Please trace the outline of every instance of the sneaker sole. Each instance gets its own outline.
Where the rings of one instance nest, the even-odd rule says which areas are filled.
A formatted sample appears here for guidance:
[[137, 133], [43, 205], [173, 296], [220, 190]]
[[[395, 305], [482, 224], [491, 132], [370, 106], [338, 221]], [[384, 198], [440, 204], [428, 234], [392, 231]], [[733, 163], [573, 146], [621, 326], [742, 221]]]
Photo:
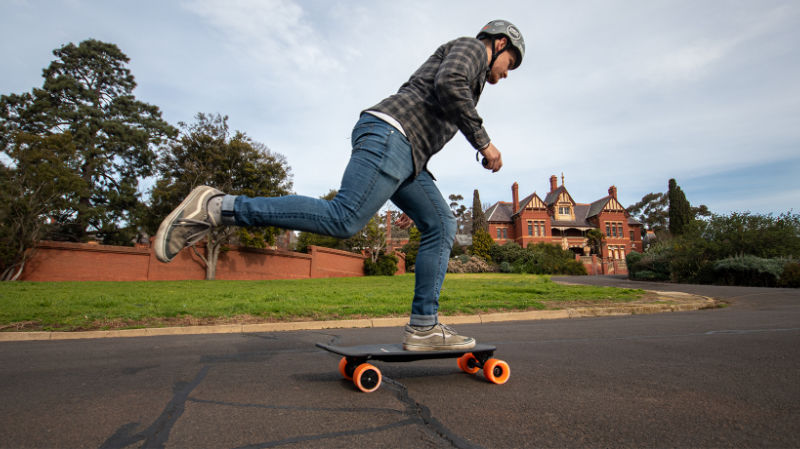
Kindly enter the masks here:
[[[167, 247], [166, 236], [174, 221], [181, 216], [190, 216], [200, 211], [195, 210], [190, 214], [182, 215], [189, 204], [204, 196], [212, 196], [218, 194], [216, 189], [206, 186], [201, 186], [193, 189], [180, 205], [176, 208], [161, 222], [154, 240], [154, 251], [157, 259], [164, 263], [170, 262], [174, 256], [172, 258], [167, 256]], [[203, 203], [201, 200], [201, 209]]]
[[459, 350], [464, 350], [473, 348], [477, 344], [474, 340], [468, 343], [459, 344], [439, 345], [411, 345], [404, 343], [402, 348], [407, 351], [415, 351], [419, 352], [432, 351]]

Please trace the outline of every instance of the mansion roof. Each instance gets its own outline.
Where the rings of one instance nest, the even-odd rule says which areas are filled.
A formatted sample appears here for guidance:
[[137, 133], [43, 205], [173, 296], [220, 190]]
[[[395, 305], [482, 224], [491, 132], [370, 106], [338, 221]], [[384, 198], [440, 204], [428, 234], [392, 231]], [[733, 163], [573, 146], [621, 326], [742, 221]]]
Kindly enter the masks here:
[[[544, 200], [540, 200], [535, 192], [521, 200], [517, 211], [513, 211], [514, 203], [501, 201], [488, 208], [485, 214], [487, 222], [504, 223], [512, 223], [515, 215], [531, 205], [545, 206], [549, 207], [557, 202], [562, 193], [569, 195], [563, 185], [548, 193]], [[553, 215], [549, 216], [551, 226], [569, 228], [597, 228], [588, 220], [600, 214], [612, 200], [617, 207], [623, 207], [610, 195], [589, 204], [573, 203], [574, 220], [557, 220]], [[632, 225], [641, 225], [641, 223], [628, 215], [627, 222]]]

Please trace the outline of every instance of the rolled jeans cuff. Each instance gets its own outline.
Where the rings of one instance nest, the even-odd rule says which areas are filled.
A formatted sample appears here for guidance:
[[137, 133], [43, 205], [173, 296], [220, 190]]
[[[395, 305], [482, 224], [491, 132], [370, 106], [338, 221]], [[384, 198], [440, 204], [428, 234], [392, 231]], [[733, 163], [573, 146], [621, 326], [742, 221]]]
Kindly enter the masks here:
[[433, 326], [438, 324], [438, 315], [423, 315], [411, 314], [410, 320], [409, 324], [415, 326]]
[[222, 211], [222, 224], [228, 226], [235, 226], [236, 224], [234, 209], [235, 201], [238, 196], [232, 195], [224, 195], [222, 205], [221, 207]]

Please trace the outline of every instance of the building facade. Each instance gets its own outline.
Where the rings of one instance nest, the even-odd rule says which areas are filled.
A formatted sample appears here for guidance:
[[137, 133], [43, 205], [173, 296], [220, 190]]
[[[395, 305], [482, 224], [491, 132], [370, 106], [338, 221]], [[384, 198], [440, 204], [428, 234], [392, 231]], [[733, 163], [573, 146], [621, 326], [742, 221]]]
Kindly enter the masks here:
[[631, 217], [617, 198], [617, 189], [612, 185], [608, 190], [608, 196], [588, 204], [575, 202], [565, 187], [562, 173], [562, 183], [558, 187], [556, 175], [550, 176], [550, 190], [543, 198], [535, 192], [520, 201], [518, 183], [512, 184], [512, 202], [497, 202], [485, 212], [489, 233], [498, 244], [515, 242], [524, 248], [533, 243], [545, 243], [556, 244], [579, 255], [590, 255], [591, 250], [587, 244], [586, 233], [593, 228], [603, 232], [604, 238], [599, 256], [605, 259], [623, 259], [631, 251], [642, 252], [641, 223]]

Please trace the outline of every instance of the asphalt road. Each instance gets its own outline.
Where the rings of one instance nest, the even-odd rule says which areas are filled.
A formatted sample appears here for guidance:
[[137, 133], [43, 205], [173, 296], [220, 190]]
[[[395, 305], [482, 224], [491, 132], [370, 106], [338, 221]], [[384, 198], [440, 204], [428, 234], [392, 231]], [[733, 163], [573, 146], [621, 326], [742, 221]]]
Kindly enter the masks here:
[[105, 448], [408, 447], [800, 447], [800, 290], [631, 283], [618, 278], [580, 277], [566, 280], [698, 293], [725, 301], [727, 308], [664, 314], [458, 326], [458, 331], [499, 347], [496, 356], [511, 364], [511, 377], [507, 385], [492, 385], [479, 376], [461, 373], [453, 359], [394, 364], [377, 362], [384, 375], [384, 385], [375, 394], [360, 393], [337, 373], [337, 358], [314, 347], [315, 342], [358, 344], [400, 340], [401, 329], [353, 329], [272, 333], [0, 343], [0, 448]]

